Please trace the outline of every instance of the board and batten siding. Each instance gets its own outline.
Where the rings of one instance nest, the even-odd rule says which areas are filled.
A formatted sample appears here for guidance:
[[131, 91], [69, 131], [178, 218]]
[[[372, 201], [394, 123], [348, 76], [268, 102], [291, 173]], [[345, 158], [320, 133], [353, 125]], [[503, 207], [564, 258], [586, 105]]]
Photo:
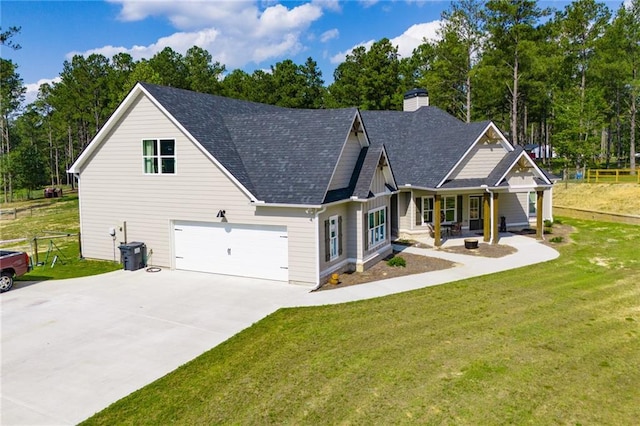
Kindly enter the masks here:
[[499, 144], [493, 144], [477, 143], [469, 153], [466, 160], [457, 166], [450, 179], [480, 178], [487, 177], [502, 159], [507, 151]]
[[387, 181], [385, 175], [383, 171], [380, 167], [377, 167], [376, 171], [373, 178], [371, 185], [371, 192], [377, 195], [386, 193], [387, 191], [386, 185]]
[[510, 187], [516, 187], [529, 186], [534, 187], [537, 185], [535, 179], [536, 175], [529, 169], [522, 171], [515, 169], [510, 171], [506, 178], [507, 181]]
[[329, 187], [329, 190], [339, 189], [348, 187], [356, 165], [359, 156], [362, 148], [357, 136], [351, 131], [342, 151]]
[[[137, 241], [144, 242], [147, 246], [149, 264], [174, 268], [172, 234], [172, 221], [220, 222], [216, 217], [218, 210], [225, 210], [228, 223], [258, 224], [286, 226], [288, 234], [289, 278], [291, 282], [315, 285], [317, 281], [316, 224], [302, 209], [258, 207], [251, 205], [249, 197], [235, 184], [148, 99], [142, 93], [134, 102], [81, 170], [79, 184], [81, 225], [83, 255], [89, 258], [112, 260], [114, 244], [108, 230], [113, 227], [117, 230], [116, 241], [116, 258], [119, 259], [118, 244], [124, 241], [124, 225], [126, 221], [127, 242]], [[175, 139], [176, 173], [170, 175], [144, 174], [142, 156], [142, 139]]]

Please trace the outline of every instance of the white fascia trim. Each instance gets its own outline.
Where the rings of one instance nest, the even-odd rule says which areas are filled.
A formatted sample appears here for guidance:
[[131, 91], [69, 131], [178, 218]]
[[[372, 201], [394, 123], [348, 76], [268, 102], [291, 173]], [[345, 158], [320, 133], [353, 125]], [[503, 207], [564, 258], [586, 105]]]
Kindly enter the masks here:
[[539, 168], [531, 158], [525, 151], [522, 151], [520, 155], [519, 154], [508, 168], [506, 172], [493, 184], [498, 186], [498, 183], [505, 179], [507, 175], [511, 172], [514, 167], [521, 158], [525, 157], [527, 161], [534, 169], [538, 175], [538, 177], [543, 179], [548, 185], [552, 185], [552, 184], [542, 171]]
[[435, 188], [425, 187], [414, 186], [410, 184], [406, 184], [398, 187], [399, 190], [403, 189], [412, 190], [416, 190], [435, 191], [439, 190]]
[[138, 82], [121, 103], [85, 149], [67, 171], [67, 173], [80, 174], [82, 167], [87, 159], [97, 148], [101, 143], [102, 139], [114, 126], [133, 101], [142, 91], [142, 86]]
[[354, 119], [354, 123], [356, 119], [357, 119], [361, 126], [365, 139], [365, 145], [362, 147], [366, 147], [370, 146], [369, 138], [359, 109], [356, 109], [356, 115]]
[[457, 168], [470, 154], [473, 149], [478, 143], [483, 136], [487, 133], [489, 129], [493, 129], [498, 135], [501, 140], [501, 145], [508, 153], [514, 150], [513, 146], [511, 145], [493, 122], [489, 122], [485, 128], [478, 136], [461, 157], [458, 161], [438, 184], [437, 187], [441, 187]]
[[[386, 148], [383, 144], [382, 149], [382, 154], [384, 155], [390, 175], [393, 185], [393, 187], [398, 188], [398, 187], [389, 158], [386, 149]], [[386, 174], [385, 177], [386, 179]]]

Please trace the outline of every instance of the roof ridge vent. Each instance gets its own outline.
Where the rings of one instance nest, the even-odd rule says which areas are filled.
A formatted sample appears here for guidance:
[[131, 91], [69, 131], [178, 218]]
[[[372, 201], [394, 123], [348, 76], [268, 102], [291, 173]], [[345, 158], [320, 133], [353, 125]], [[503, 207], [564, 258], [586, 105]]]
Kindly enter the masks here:
[[404, 94], [403, 111], [410, 112], [415, 111], [424, 106], [429, 106], [429, 98], [427, 90], [422, 88], [415, 88], [408, 91]]

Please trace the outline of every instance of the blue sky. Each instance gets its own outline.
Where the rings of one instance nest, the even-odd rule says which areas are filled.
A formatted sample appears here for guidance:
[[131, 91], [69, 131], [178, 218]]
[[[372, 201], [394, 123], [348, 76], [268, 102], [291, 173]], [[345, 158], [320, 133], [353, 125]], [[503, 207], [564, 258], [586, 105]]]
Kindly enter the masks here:
[[[183, 54], [194, 44], [207, 50], [229, 70], [240, 68], [248, 72], [258, 69], [265, 69], [286, 58], [302, 64], [309, 55], [317, 61], [327, 82], [332, 81], [333, 70], [353, 47], [388, 37], [399, 48], [400, 56], [408, 56], [424, 37], [435, 38], [441, 12], [449, 7], [451, 1], [421, 0], [316, 0], [287, 1], [265, 0], [154, 1], [142, 0], [70, 1], [4, 1], [0, 4], [3, 30], [11, 26], [22, 26], [21, 32], [15, 39], [23, 48], [15, 52], [3, 46], [1, 56], [18, 64], [18, 71], [28, 90], [27, 101], [31, 101], [40, 84], [55, 79], [62, 70], [63, 62], [76, 54], [102, 53], [109, 58], [119, 52], [129, 52], [135, 59], [148, 58], [167, 46]], [[563, 7], [566, 1], [540, 1], [541, 6]], [[615, 10], [617, 2], [606, 2]]]

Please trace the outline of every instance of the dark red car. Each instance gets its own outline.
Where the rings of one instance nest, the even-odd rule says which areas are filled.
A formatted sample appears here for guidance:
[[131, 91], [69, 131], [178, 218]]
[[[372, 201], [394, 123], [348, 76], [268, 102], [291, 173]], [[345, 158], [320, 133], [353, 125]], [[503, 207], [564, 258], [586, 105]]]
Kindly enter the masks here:
[[23, 275], [30, 270], [30, 263], [28, 253], [23, 252], [0, 250], [0, 293], [5, 292], [11, 289], [13, 285], [13, 281], [15, 277]]

